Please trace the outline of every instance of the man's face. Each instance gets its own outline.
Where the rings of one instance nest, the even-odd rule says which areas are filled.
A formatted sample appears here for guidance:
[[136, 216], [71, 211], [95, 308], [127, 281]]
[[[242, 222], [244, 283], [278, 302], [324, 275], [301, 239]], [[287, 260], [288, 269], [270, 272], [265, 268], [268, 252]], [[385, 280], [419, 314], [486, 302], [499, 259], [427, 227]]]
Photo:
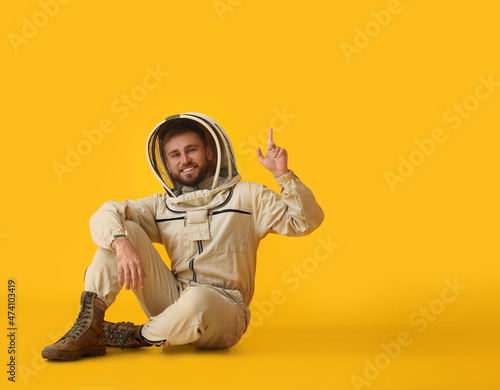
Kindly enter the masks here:
[[210, 176], [209, 169], [209, 164], [213, 159], [213, 154], [210, 147], [205, 147], [202, 139], [195, 132], [190, 131], [174, 136], [165, 143], [164, 150], [166, 156], [167, 168], [172, 178], [183, 185], [188, 186], [195, 186]]

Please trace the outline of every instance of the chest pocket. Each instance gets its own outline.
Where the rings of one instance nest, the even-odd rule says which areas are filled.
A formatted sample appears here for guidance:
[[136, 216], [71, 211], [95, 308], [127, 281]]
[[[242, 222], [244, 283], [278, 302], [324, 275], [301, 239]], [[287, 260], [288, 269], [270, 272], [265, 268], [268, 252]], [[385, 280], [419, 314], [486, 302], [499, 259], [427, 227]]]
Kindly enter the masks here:
[[225, 209], [211, 212], [209, 215], [210, 231], [211, 237], [209, 245], [211, 250], [218, 252], [248, 252], [248, 243], [250, 238], [251, 224], [252, 223], [251, 212], [239, 209]]
[[205, 208], [204, 210], [197, 210], [187, 211], [186, 214], [185, 227], [188, 239], [189, 241], [195, 241], [210, 240], [210, 233], [208, 217], [208, 212]]

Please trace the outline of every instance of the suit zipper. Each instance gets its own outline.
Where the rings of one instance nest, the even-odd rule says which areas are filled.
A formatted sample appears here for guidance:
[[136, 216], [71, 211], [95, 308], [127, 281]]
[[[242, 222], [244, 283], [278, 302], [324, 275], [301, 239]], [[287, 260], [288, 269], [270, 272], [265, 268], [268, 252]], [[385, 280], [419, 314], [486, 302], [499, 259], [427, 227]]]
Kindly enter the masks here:
[[192, 272], [193, 274], [192, 281], [196, 282], [197, 281], [197, 277], [196, 273], [194, 269], [194, 258], [192, 258], [189, 263], [189, 268]]
[[[192, 272], [193, 273], [193, 277], [192, 281], [196, 282], [197, 280], [197, 276], [194, 267], [194, 258], [192, 258], [189, 263], [189, 268]], [[199, 254], [201, 254], [203, 251], [203, 246], [201, 240], [199, 240], [197, 241]]]

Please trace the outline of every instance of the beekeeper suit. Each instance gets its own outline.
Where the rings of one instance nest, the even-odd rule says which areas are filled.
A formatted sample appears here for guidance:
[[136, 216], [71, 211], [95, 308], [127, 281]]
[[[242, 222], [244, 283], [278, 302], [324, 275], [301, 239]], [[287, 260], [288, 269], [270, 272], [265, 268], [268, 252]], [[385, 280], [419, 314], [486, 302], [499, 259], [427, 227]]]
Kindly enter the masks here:
[[[177, 345], [191, 343], [200, 348], [223, 348], [233, 346], [244, 333], [250, 321], [249, 307], [254, 291], [257, 250], [260, 240], [270, 233], [292, 236], [302, 236], [310, 233], [320, 225], [324, 216], [312, 193], [292, 171], [286, 170], [275, 179], [280, 187], [280, 195], [260, 184], [242, 181], [237, 169], [232, 146], [227, 135], [216, 121], [200, 113], [186, 113], [168, 117], [154, 128], [147, 141], [147, 156], [151, 169], [166, 191], [137, 200], [107, 201], [90, 219], [91, 236], [99, 247], [85, 277], [85, 291], [95, 293], [88, 306], [103, 303], [103, 313], [114, 301], [128, 275], [118, 266], [114, 243], [119, 240], [131, 243], [142, 261], [141, 282], [134, 291], [149, 321], [134, 332], [149, 344], [164, 345]], [[181, 127], [196, 128], [207, 150], [209, 175], [200, 182], [189, 186], [175, 179], [164, 144], [169, 132]], [[170, 269], [166, 266], [152, 243], [164, 244], [171, 263]], [[276, 147], [271, 138], [266, 153], [286, 158], [286, 150]], [[105, 345], [111, 345], [110, 333], [105, 331], [103, 336]], [[258, 150], [259, 160], [266, 166], [263, 154]], [[91, 348], [91, 356], [102, 354]], [[188, 174], [189, 167], [179, 172]], [[122, 340], [130, 335], [120, 335]]]

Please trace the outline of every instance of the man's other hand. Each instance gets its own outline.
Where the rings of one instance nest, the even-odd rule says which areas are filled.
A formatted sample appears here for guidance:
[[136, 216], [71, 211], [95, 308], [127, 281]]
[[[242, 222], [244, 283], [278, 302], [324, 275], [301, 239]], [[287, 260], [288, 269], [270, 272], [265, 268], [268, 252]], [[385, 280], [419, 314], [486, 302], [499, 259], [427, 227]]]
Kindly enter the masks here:
[[132, 244], [127, 238], [119, 238], [112, 242], [112, 248], [116, 250], [116, 258], [118, 273], [118, 282], [121, 287], [125, 282], [125, 288], [129, 291], [132, 281], [132, 289], [137, 290], [139, 281], [139, 288], [144, 288], [144, 279], [146, 275], [142, 265], [142, 261]]
[[287, 165], [288, 156], [286, 150], [276, 145], [273, 141], [273, 133], [272, 128], [269, 130], [268, 141], [266, 151], [266, 156], [264, 157], [260, 148], [257, 148], [257, 156], [261, 164], [272, 173], [275, 178], [289, 172]]

